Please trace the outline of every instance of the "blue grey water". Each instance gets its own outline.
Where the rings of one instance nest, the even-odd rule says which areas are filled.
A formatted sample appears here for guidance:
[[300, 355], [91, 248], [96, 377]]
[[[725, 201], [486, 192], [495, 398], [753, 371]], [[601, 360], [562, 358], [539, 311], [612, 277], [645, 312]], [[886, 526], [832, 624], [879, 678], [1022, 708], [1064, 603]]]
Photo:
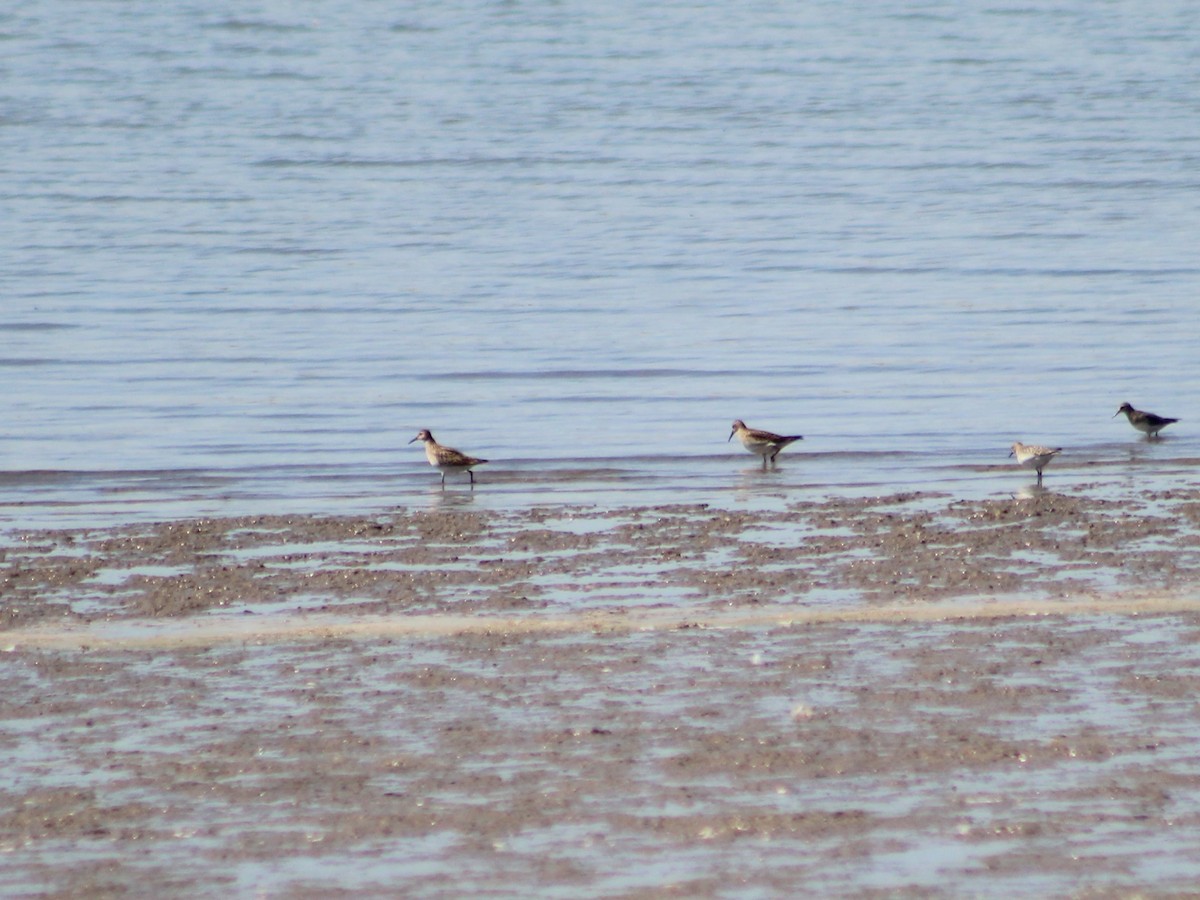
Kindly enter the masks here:
[[[289, 508], [316, 512], [429, 503], [438, 478], [409, 439], [424, 426], [448, 444], [491, 459], [469, 501], [483, 508], [550, 502], [717, 501], [757, 492], [790, 499], [842, 490], [929, 489], [988, 496], [1030, 481], [1005, 459], [1013, 439], [1066, 446], [1047, 484], [1099, 486], [1135, 476], [1142, 487], [1189, 478], [1200, 451], [1197, 226], [1200, 222], [1200, 6], [1185, 0], [1009, 2], [564, 2], [57, 3], [19, 0], [0, 12], [0, 523], [6, 527]], [[725, 437], [732, 418], [805, 436], [770, 474]], [[1152, 445], [1112, 414], [1123, 401], [1184, 420]]]

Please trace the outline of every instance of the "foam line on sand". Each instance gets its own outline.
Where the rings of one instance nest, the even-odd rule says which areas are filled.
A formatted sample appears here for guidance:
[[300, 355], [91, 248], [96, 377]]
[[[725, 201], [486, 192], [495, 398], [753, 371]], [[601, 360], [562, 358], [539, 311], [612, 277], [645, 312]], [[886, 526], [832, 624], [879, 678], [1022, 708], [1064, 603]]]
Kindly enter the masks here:
[[235, 643], [279, 644], [337, 639], [412, 639], [452, 637], [458, 635], [665, 631], [681, 629], [725, 629], [775, 627], [809, 627], [838, 624], [908, 624], [956, 621], [981, 621], [1039, 617], [1074, 617], [1157, 615], [1197, 611], [1200, 605], [1194, 598], [1129, 594], [1053, 600], [989, 600], [923, 604], [911, 603], [835, 609], [787, 608], [781, 606], [689, 609], [665, 608], [589, 612], [576, 615], [532, 615], [517, 617], [498, 617], [474, 615], [406, 615], [381, 617], [314, 615], [259, 616], [220, 616], [183, 620], [121, 620], [52, 628], [35, 628], [0, 632], [0, 651], [11, 652], [18, 649], [93, 650], [196, 648]]

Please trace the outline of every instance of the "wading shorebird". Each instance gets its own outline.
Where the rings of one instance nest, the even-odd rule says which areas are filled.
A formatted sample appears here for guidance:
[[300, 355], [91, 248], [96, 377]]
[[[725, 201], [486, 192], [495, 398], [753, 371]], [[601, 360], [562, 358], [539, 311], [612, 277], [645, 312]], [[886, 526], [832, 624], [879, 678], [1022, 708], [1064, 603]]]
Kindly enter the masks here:
[[429, 464], [441, 472], [441, 483], [444, 488], [446, 472], [466, 471], [470, 477], [471, 486], [474, 485], [473, 467], [486, 463], [488, 460], [468, 456], [455, 449], [441, 445], [434, 438], [429, 430], [423, 428], [408, 444], [421, 440], [424, 444], [425, 453]]
[[768, 459], [773, 463], [781, 450], [788, 445], [804, 438], [800, 435], [784, 436], [761, 430], [748, 428], [742, 420], [738, 419], [732, 423], [732, 431], [727, 441], [731, 439], [736, 435], [747, 451], [760, 455], [763, 460], [763, 467], [766, 468]]
[[1062, 448], [1052, 448], [1036, 445], [1027, 445], [1020, 442], [1014, 442], [1011, 446], [1010, 457], [1014, 456], [1019, 464], [1028, 468], [1034, 468], [1037, 473], [1037, 484], [1042, 484], [1043, 469], [1051, 460], [1054, 456], [1062, 452]]
[[1178, 419], [1159, 416], [1155, 414], [1135, 409], [1132, 405], [1127, 402], [1122, 404], [1113, 417], [1124, 413], [1132, 426], [1138, 430], [1143, 432], [1153, 439], [1158, 437], [1158, 433], [1165, 427], [1178, 421]]

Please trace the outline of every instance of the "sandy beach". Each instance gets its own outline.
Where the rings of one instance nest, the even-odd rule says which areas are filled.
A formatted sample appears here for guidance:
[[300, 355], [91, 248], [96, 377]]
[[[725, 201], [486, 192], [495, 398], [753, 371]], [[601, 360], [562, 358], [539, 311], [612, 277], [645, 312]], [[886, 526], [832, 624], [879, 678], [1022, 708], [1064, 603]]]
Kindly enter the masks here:
[[1046, 493], [970, 503], [918, 492], [762, 514], [691, 506], [534, 509], [511, 513], [385, 511], [365, 516], [212, 519], [25, 534], [4, 552], [3, 739], [11, 764], [0, 822], [0, 890], [11, 896], [462, 896], [770, 896], [804, 890], [831, 896], [1167, 895], [1188, 892], [1200, 876], [1193, 848], [1200, 842], [1200, 614], [1195, 607], [1198, 495], [1178, 490], [1134, 506]]

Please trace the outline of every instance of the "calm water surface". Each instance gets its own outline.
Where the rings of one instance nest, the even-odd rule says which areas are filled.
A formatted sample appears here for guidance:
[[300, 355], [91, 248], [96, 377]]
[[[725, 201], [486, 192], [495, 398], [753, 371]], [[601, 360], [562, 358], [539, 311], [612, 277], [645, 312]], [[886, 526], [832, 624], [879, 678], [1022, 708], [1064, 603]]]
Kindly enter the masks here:
[[[448, 3], [416, 5], [327, 1], [264, 3], [18, 3], [0, 15], [0, 378], [0, 521], [8, 526], [288, 508], [316, 511], [441, 502], [419, 448], [405, 443], [423, 426], [451, 445], [492, 459], [469, 502], [499, 507], [541, 502], [715, 501], [918, 488], [974, 495], [1011, 491], [1029, 480], [1005, 467], [1013, 439], [1067, 445], [1056, 476], [1061, 487], [1128, 482], [1152, 487], [1188, 479], [1200, 454], [1196, 236], [1200, 209], [1200, 7], [1188, 2], [938, 3]], [[807, 437], [767, 476], [727, 436], [731, 418]], [[1111, 415], [1122, 401], [1185, 419], [1156, 447]]]

